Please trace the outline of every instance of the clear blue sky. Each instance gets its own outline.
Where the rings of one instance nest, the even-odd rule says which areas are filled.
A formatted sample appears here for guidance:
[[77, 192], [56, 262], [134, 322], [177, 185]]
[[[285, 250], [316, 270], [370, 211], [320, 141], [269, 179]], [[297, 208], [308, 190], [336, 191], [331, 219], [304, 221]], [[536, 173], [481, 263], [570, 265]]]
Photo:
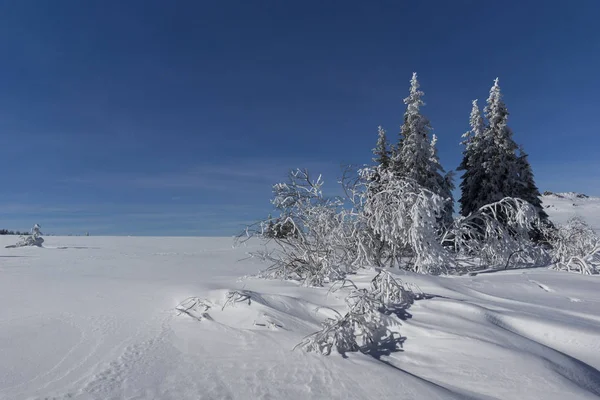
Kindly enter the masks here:
[[600, 108], [600, 1], [390, 1], [386, 2], [348, 1], [62, 1], [11, 0], [0, 3], [0, 181], [0, 228], [27, 229], [37, 221], [46, 232], [149, 235], [233, 235], [243, 223], [268, 214], [271, 184], [284, 176], [288, 167], [308, 167], [333, 184], [338, 177], [340, 163], [369, 163], [380, 123], [396, 140], [412, 71], [418, 72], [427, 105], [424, 110], [439, 138], [440, 156], [445, 169], [455, 169], [461, 158], [460, 136], [467, 128], [472, 98], [484, 102], [494, 78], [499, 76], [516, 141], [528, 150], [540, 190], [577, 191], [600, 196], [600, 120], [597, 115]]

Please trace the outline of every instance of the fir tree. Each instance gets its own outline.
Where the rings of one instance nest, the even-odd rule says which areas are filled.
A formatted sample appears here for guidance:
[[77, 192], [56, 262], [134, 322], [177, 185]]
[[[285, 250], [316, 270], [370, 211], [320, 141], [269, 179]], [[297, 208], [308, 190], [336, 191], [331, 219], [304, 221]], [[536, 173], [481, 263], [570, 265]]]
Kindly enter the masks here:
[[533, 205], [536, 209], [541, 220], [545, 222], [548, 220], [548, 215], [543, 209], [540, 197], [541, 195], [538, 188], [535, 183], [532, 169], [528, 159], [528, 155], [524, 150], [522, 146], [519, 146], [519, 155], [517, 159], [517, 167], [520, 180], [520, 186], [517, 188], [518, 192], [515, 197], [518, 197]]
[[454, 175], [452, 171], [446, 173], [439, 160], [437, 149], [437, 137], [434, 133], [430, 146], [429, 173], [428, 180], [425, 186], [444, 198], [446, 202], [444, 208], [442, 222], [445, 226], [449, 226], [452, 222], [452, 216], [454, 209], [454, 201], [452, 191], [454, 188], [453, 177]]
[[384, 169], [388, 169], [390, 166], [390, 151], [386, 136], [385, 130], [380, 126], [378, 128], [378, 138], [376, 147], [373, 149], [373, 153], [376, 157], [372, 160], [377, 163], [377, 165]]
[[501, 94], [497, 78], [491, 89], [484, 112], [489, 125], [485, 126], [476, 102], [474, 100], [470, 118], [471, 130], [463, 135], [465, 148], [462, 161], [458, 169], [464, 171], [461, 184], [461, 214], [465, 216], [485, 205], [498, 201], [506, 197], [513, 197], [520, 198], [535, 206], [542, 220], [548, 219], [542, 208], [539, 191], [535, 184], [531, 167], [527, 159], [527, 155], [521, 148], [519, 156], [515, 153], [518, 148], [512, 137], [512, 132], [507, 123], [509, 114]]
[[407, 107], [404, 116], [404, 122], [401, 128], [399, 144], [392, 152], [391, 163], [391, 168], [396, 176], [413, 180], [420, 185], [443, 197], [447, 202], [442, 220], [444, 224], [452, 222], [453, 205], [452, 192], [454, 187], [452, 173], [446, 174], [440, 163], [436, 147], [437, 137], [433, 136], [433, 140], [429, 141], [429, 133], [431, 129], [429, 120], [421, 113], [420, 108], [425, 105], [422, 99], [424, 93], [419, 90], [420, 85], [417, 79], [417, 74], [413, 73], [410, 83], [409, 96], [403, 100]]
[[515, 197], [519, 183], [518, 170], [516, 166], [517, 159], [515, 153], [517, 146], [512, 137], [512, 132], [507, 123], [509, 113], [503, 100], [497, 78], [496, 77], [484, 110], [488, 125], [484, 132], [483, 149], [485, 156], [484, 166], [487, 178], [481, 191], [482, 199], [486, 200], [478, 208], [483, 205], [498, 201], [505, 197]]
[[460, 169], [467, 171], [463, 178], [461, 204], [461, 214], [467, 215], [485, 205], [496, 202], [506, 197], [514, 197], [516, 188], [519, 184], [519, 179], [517, 171], [515, 151], [518, 147], [512, 138], [512, 132], [507, 124], [508, 112], [501, 95], [498, 79], [496, 79], [491, 89], [484, 111], [488, 124], [481, 133], [481, 125], [477, 115], [478, 111], [474, 108], [472, 112], [471, 123], [472, 127], [471, 134], [467, 134], [467, 145], [465, 151], [465, 165], [461, 164]]
[[431, 129], [428, 119], [420, 113], [420, 107], [425, 104], [422, 99], [424, 93], [419, 90], [419, 83], [417, 79], [417, 74], [413, 73], [411, 81], [409, 96], [403, 100], [407, 107], [404, 117], [404, 123], [401, 129], [401, 136], [399, 144], [394, 157], [393, 168], [396, 173], [403, 177], [415, 180], [420, 185], [425, 186], [426, 180], [428, 180], [430, 149], [428, 134]]
[[485, 172], [483, 166], [483, 149], [481, 145], [485, 127], [484, 122], [477, 100], [473, 100], [470, 118], [470, 130], [463, 134], [464, 141], [460, 142], [465, 146], [461, 163], [457, 169], [464, 172], [460, 186], [461, 190], [461, 198], [459, 199], [461, 215], [466, 216], [479, 208], [475, 205], [475, 200], [485, 177]]

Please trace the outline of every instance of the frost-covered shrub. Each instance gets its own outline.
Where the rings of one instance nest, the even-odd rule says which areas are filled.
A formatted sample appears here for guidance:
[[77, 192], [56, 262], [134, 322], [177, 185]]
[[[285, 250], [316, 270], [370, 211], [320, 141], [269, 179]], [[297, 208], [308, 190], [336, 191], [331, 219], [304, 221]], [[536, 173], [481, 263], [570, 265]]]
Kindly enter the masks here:
[[415, 299], [415, 293], [406, 285], [402, 281], [383, 269], [379, 269], [378, 273], [372, 280], [370, 286], [371, 295], [381, 303], [383, 307], [388, 307], [392, 306], [397, 307], [408, 307]]
[[18, 242], [14, 245], [6, 246], [8, 248], [12, 248], [30, 246], [34, 246], [41, 247], [44, 241], [42, 234], [40, 230], [40, 226], [37, 224], [35, 224], [32, 229], [30, 235], [25, 236], [21, 236]]
[[600, 273], [600, 240], [591, 227], [578, 217], [574, 217], [566, 223], [546, 232], [546, 236], [550, 245], [552, 248], [551, 253], [555, 264], [553, 269], [563, 270], [571, 272], [578, 272], [584, 274], [595, 274]]
[[[249, 227], [239, 239], [243, 241], [250, 237], [269, 237], [275, 245], [253, 255], [272, 263], [262, 275], [268, 277], [298, 280], [307, 285], [319, 286], [342, 278], [361, 267], [389, 265], [400, 265], [403, 258], [410, 254], [412, 261], [405, 267], [416, 272], [438, 274], [447, 272], [447, 268], [452, 265], [452, 258], [439, 242], [439, 220], [445, 205], [445, 200], [411, 180], [398, 178], [389, 171], [365, 168], [360, 170], [351, 178], [346, 177], [341, 182], [346, 196], [342, 198], [325, 198], [322, 193], [323, 182], [320, 176], [313, 181], [307, 171], [297, 170], [291, 173], [288, 182], [273, 185], [274, 196], [272, 203], [280, 214], [275, 219], [271, 218]], [[293, 234], [281, 235], [272, 234], [275, 225], [274, 220]], [[372, 179], [377, 173], [377, 180]]]
[[442, 243], [459, 256], [474, 257], [481, 258], [487, 265], [508, 267], [510, 261], [516, 264], [541, 264], [549, 262], [547, 252], [531, 240], [529, 233], [540, 226], [538, 214], [534, 207], [522, 199], [507, 197], [497, 202], [486, 205], [465, 217], [459, 217], [441, 239]]
[[362, 318], [357, 318], [357, 316], [347, 312], [344, 316], [340, 315], [335, 318], [330, 318], [323, 322], [321, 330], [312, 334], [306, 338], [296, 346], [304, 349], [309, 352], [317, 352], [326, 355], [330, 355], [333, 349], [342, 354], [350, 352], [358, 351], [360, 347], [357, 341], [355, 331], [355, 327], [361, 323]]
[[289, 237], [297, 237], [298, 233], [294, 225], [291, 221], [287, 220], [283, 221], [281, 219], [269, 217], [268, 221], [265, 221], [266, 225], [263, 231], [263, 236], [270, 239], [272, 238], [281, 239]]
[[380, 311], [383, 305], [372, 293], [365, 289], [359, 289], [351, 292], [346, 299], [349, 311], [343, 315], [338, 312], [335, 318], [329, 318], [323, 322], [322, 329], [308, 336], [295, 347], [300, 347], [308, 351], [314, 351], [328, 356], [334, 348], [340, 354], [357, 351], [362, 348], [372, 346], [380, 335], [381, 330], [386, 329], [382, 320], [383, 315]]
[[397, 314], [411, 305], [415, 298], [415, 294], [386, 271], [380, 270], [373, 279], [368, 289], [353, 289], [345, 299], [349, 311], [343, 315], [332, 309], [337, 315], [333, 318], [329, 318], [323, 322], [322, 329], [308, 336], [296, 346], [309, 351], [314, 351], [328, 356], [334, 349], [340, 354], [357, 351], [369, 352], [378, 348], [384, 342], [396, 344], [395, 336], [398, 332], [392, 332], [388, 327], [386, 314]]
[[[273, 188], [274, 196], [272, 203], [279, 213], [277, 220], [280, 226], [286, 226], [288, 231], [294, 233], [286, 235], [276, 235], [271, 239], [275, 246], [252, 254], [272, 264], [261, 274], [266, 277], [297, 280], [309, 286], [320, 286], [327, 282], [343, 279], [346, 274], [355, 270], [352, 260], [352, 255], [355, 251], [348, 243], [348, 236], [350, 229], [351, 212], [343, 209], [343, 202], [338, 198], [329, 199], [324, 197], [321, 190], [323, 182], [320, 176], [314, 181], [306, 170], [297, 170], [290, 173], [288, 182], [276, 184]], [[269, 231], [271, 221], [262, 221], [246, 229], [245, 234], [237, 239], [242, 241], [254, 236], [265, 237], [265, 231]]]
[[548, 234], [549, 243], [552, 247], [552, 251], [555, 262], [565, 262], [570, 258], [574, 256], [583, 256], [592, 252], [599, 244], [599, 239], [592, 228], [581, 219], [577, 217], [569, 219], [566, 224], [558, 226]]
[[196, 320], [201, 321], [207, 319], [212, 319], [208, 313], [212, 306], [212, 304], [206, 300], [196, 297], [189, 297], [177, 305], [175, 308], [179, 314], [185, 314]]
[[341, 182], [345, 197], [325, 198], [322, 192], [323, 181], [320, 176], [314, 181], [305, 169], [291, 172], [288, 182], [274, 185], [272, 203], [280, 215], [252, 225], [238, 239], [242, 241], [252, 237], [269, 238], [271, 245], [253, 254], [271, 264], [261, 275], [265, 277], [298, 280], [306, 285], [317, 286], [345, 279], [347, 275], [362, 267], [396, 266], [419, 273], [434, 274], [463, 273], [472, 268], [474, 262], [464, 263], [463, 259], [468, 258], [493, 267], [523, 265], [542, 265], [550, 262], [547, 250], [532, 239], [531, 233], [542, 228], [537, 210], [526, 201], [509, 197], [485, 206], [465, 217], [460, 217], [446, 229], [440, 222], [446, 206], [446, 200], [412, 180], [401, 177], [383, 168], [363, 168], [350, 175], [345, 175]]
[[[426, 189], [409, 179], [398, 178], [392, 173], [388, 171], [377, 171], [380, 177], [375, 190], [367, 191], [368, 195], [365, 200], [362, 215], [367, 225], [379, 238], [387, 250], [390, 258], [399, 260], [405, 254], [407, 248], [411, 249], [414, 258], [410, 269], [420, 273], [438, 274], [447, 272], [447, 268], [453, 263], [449, 253], [441, 246], [439, 238], [439, 224], [440, 218], [445, 208], [445, 200], [438, 195]], [[367, 174], [372, 172], [366, 168], [362, 173]]]

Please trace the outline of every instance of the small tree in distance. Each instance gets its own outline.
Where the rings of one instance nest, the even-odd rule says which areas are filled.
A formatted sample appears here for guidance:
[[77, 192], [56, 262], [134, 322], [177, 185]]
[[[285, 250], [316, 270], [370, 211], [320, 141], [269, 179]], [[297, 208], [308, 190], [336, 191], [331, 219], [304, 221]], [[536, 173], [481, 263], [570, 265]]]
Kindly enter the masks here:
[[5, 246], [8, 248], [13, 248], [29, 246], [33, 246], [42, 247], [44, 240], [42, 237], [42, 232], [40, 231], [41, 225], [35, 224], [32, 229], [30, 235], [25, 236], [21, 236], [19, 241], [14, 245]]

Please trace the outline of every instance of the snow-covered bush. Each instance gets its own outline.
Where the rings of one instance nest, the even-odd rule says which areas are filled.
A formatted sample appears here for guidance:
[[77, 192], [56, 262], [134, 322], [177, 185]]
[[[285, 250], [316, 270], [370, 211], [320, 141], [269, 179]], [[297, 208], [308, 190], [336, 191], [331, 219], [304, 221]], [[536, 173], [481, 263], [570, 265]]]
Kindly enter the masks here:
[[201, 321], [207, 319], [212, 319], [208, 313], [212, 306], [207, 300], [196, 297], [189, 297], [177, 305], [175, 308], [179, 314], [185, 314], [196, 320]]
[[599, 245], [599, 239], [592, 228], [580, 218], [574, 217], [567, 221], [565, 225], [559, 225], [548, 234], [549, 239], [549, 243], [552, 247], [552, 250], [555, 262], [565, 262], [570, 258], [574, 256], [582, 256], [590, 253]]
[[349, 312], [344, 315], [339, 314], [336, 318], [330, 318], [323, 322], [322, 330], [314, 333], [307, 337], [300, 343], [295, 348], [302, 348], [309, 352], [317, 352], [326, 355], [330, 355], [333, 349], [342, 354], [350, 352], [358, 351], [360, 347], [357, 341], [355, 331], [355, 327], [360, 326], [364, 316], [355, 315]]
[[8, 248], [12, 248], [30, 246], [34, 246], [41, 247], [44, 241], [42, 234], [40, 230], [40, 226], [37, 224], [35, 224], [32, 229], [30, 235], [25, 236], [21, 236], [18, 242], [14, 245], [6, 246]]
[[[397, 178], [395, 174], [382, 169], [363, 168], [353, 175], [346, 175], [341, 183], [346, 195], [341, 198], [327, 198], [323, 196], [322, 189], [323, 182], [320, 176], [314, 181], [306, 170], [296, 170], [290, 174], [288, 182], [273, 185], [274, 196], [272, 203], [280, 215], [258, 223], [248, 228], [237, 240], [243, 241], [251, 237], [269, 238], [274, 245], [252, 255], [272, 263], [262, 274], [266, 277], [298, 280], [307, 285], [318, 286], [341, 279], [361, 267], [391, 265], [401, 265], [402, 258], [411, 255], [411, 261], [405, 267], [416, 272], [438, 274], [447, 272], [447, 268], [452, 265], [452, 257], [439, 242], [439, 221], [445, 206], [445, 200], [409, 179]], [[284, 235], [272, 235], [275, 219], [280, 226], [287, 226], [286, 231], [292, 233]]]
[[377, 275], [372, 280], [370, 286], [370, 292], [374, 298], [381, 302], [381, 305], [386, 308], [392, 307], [408, 307], [415, 299], [415, 292], [405, 284], [400, 279], [396, 278], [391, 274], [383, 269], [379, 269]]
[[[366, 224], [378, 237], [387, 250], [389, 259], [399, 262], [402, 256], [406, 254], [407, 246], [412, 252], [414, 258], [409, 268], [420, 273], [438, 274], [448, 272], [447, 268], [453, 264], [450, 254], [444, 249], [439, 240], [439, 222], [445, 207], [445, 200], [431, 191], [426, 189], [409, 179], [397, 178], [395, 174], [381, 169], [378, 173], [380, 178], [376, 184], [376, 190], [368, 190], [361, 217], [365, 219]], [[364, 169], [361, 174], [373, 174], [371, 169]]]
[[[343, 208], [343, 202], [338, 198], [329, 199], [324, 197], [321, 189], [324, 181], [319, 177], [313, 180], [307, 170], [297, 170], [290, 173], [288, 182], [276, 184], [273, 188], [274, 196], [272, 203], [280, 214], [277, 218], [278, 223], [292, 233], [287, 235], [275, 235], [270, 242], [275, 243], [275, 247], [252, 254], [272, 264], [262, 274], [266, 277], [297, 280], [309, 286], [320, 286], [327, 282], [343, 279], [345, 275], [355, 269], [351, 261], [351, 253], [355, 251], [347, 242], [348, 221], [352, 214]], [[270, 229], [272, 221], [267, 220], [249, 227], [237, 240], [242, 242], [251, 237], [266, 237], [265, 232]]]
[[417, 296], [399, 280], [386, 271], [380, 269], [368, 289], [355, 289], [350, 292], [345, 300], [348, 310], [345, 314], [332, 310], [337, 315], [333, 318], [329, 318], [323, 322], [322, 329], [308, 336], [296, 346], [306, 350], [318, 352], [328, 356], [334, 349], [341, 354], [348, 352], [360, 351], [367, 352], [374, 350], [383, 342], [395, 342], [395, 337], [397, 333], [390, 330], [386, 321], [386, 315], [397, 314], [410, 306]]
[[573, 217], [566, 224], [560, 225], [554, 229], [545, 231], [545, 234], [552, 249], [551, 252], [553, 257], [554, 269], [563, 270], [571, 272], [578, 272], [584, 274], [595, 274], [600, 273], [600, 240], [591, 227], [578, 217]]
[[381, 330], [387, 330], [382, 320], [384, 316], [380, 311], [383, 305], [371, 292], [365, 289], [359, 289], [351, 292], [346, 299], [348, 307], [347, 313], [343, 315], [334, 310], [336, 318], [329, 318], [323, 322], [322, 329], [308, 336], [296, 346], [304, 349], [309, 352], [314, 351], [328, 356], [334, 348], [340, 354], [357, 351], [374, 344], [381, 335]]
[[269, 217], [263, 230], [263, 236], [266, 238], [273, 238], [282, 239], [287, 237], [296, 236], [298, 233], [294, 225], [291, 221], [287, 220], [283, 222], [280, 219], [276, 218]]
[[486, 205], [465, 217], [457, 218], [449, 230], [445, 232], [441, 240], [443, 244], [459, 256], [480, 258], [485, 264], [496, 267], [501, 266], [508, 267], [510, 262], [517, 264], [538, 265], [550, 262], [546, 251], [531, 240], [530, 232], [540, 227], [540, 221], [536, 209], [527, 202], [517, 198], [505, 198], [497, 202]]
[[[484, 206], [465, 217], [460, 217], [446, 229], [439, 223], [446, 207], [444, 198], [412, 181], [380, 167], [361, 169], [345, 176], [340, 182], [346, 196], [326, 199], [322, 192], [323, 181], [320, 176], [314, 181], [306, 170], [292, 171], [288, 182], [274, 185], [274, 197], [272, 203], [280, 214], [251, 226], [237, 240], [244, 241], [250, 237], [268, 238], [273, 246], [266, 246], [265, 250], [252, 254], [272, 264], [262, 273], [263, 277], [298, 280], [306, 285], [317, 286], [344, 279], [359, 268], [370, 267], [396, 266], [419, 273], [435, 274], [467, 273], [473, 266], [473, 259], [492, 267], [498, 267], [542, 265], [550, 262], [548, 251], [532, 239], [531, 233], [542, 229], [539, 214], [533, 206], [519, 198], [507, 198]], [[465, 264], [465, 257], [471, 261]]]

